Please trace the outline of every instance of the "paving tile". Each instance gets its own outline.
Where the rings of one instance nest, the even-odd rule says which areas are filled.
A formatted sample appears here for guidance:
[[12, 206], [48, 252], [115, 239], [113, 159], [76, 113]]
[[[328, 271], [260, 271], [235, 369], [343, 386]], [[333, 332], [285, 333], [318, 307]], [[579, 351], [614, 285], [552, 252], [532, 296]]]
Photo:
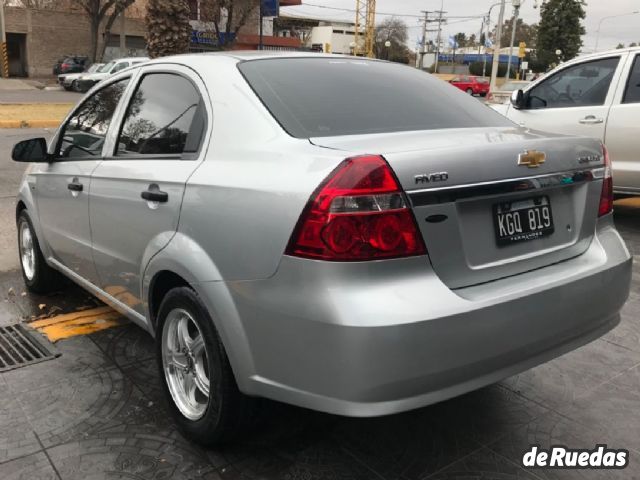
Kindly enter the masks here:
[[579, 349], [502, 382], [506, 387], [550, 408], [558, 409], [563, 405], [574, 400], [626, 370], [640, 363], [640, 354], [599, 339]]
[[456, 428], [450, 428], [434, 421], [433, 416], [438, 408], [427, 408], [403, 414], [371, 419], [345, 419], [338, 424], [332, 436], [334, 441], [355, 457], [385, 478], [410, 479], [418, 479], [423, 478], [462, 458], [479, 449], [480, 445]]
[[94, 375], [114, 366], [112, 361], [87, 337], [83, 336], [61, 341], [56, 343], [56, 348], [61, 352], [61, 356], [55, 359], [4, 373], [0, 375], [7, 383], [10, 390], [16, 394], [46, 386], [53, 386], [66, 379]]
[[438, 472], [426, 478], [432, 479], [443, 480], [463, 479], [468, 480], [490, 480], [534, 479], [539, 478], [533, 474], [528, 472], [521, 468], [516, 464], [488, 449], [484, 448]]
[[286, 449], [280, 449], [276, 451], [269, 449], [261, 449], [245, 459], [219, 470], [220, 476], [225, 480], [273, 479], [302, 480], [329, 480], [334, 479], [347, 480], [351, 479], [366, 480], [381, 478], [369, 468], [359, 462], [332, 442], [322, 440], [311, 444], [304, 442], [289, 444]]
[[[541, 449], [547, 450], [553, 446], [563, 446], [574, 449], [594, 449], [599, 444], [605, 444], [614, 449], [626, 448], [618, 438], [605, 435], [592, 430], [588, 426], [553, 412], [549, 413], [510, 433], [493, 444], [489, 445], [490, 449], [517, 464], [521, 464], [525, 452], [529, 451], [532, 445], [539, 445]], [[562, 480], [595, 479], [600, 480], [633, 478], [640, 475], [640, 454], [631, 451], [629, 466], [623, 470], [553, 469], [530, 469], [532, 473], [546, 480]]]
[[492, 442], [509, 432], [528, 423], [532, 420], [547, 412], [547, 408], [527, 399], [500, 385], [496, 384], [427, 408], [428, 413], [439, 426], [455, 433], [458, 438], [466, 437], [484, 445]]
[[0, 298], [0, 326], [8, 325], [18, 323], [21, 319], [21, 312], [15, 304], [9, 300]]
[[630, 349], [636, 352], [640, 352], [640, 288], [638, 288], [638, 293], [632, 292], [629, 299], [623, 308], [621, 314], [621, 324], [602, 338], [613, 343]]
[[640, 423], [639, 419], [640, 405], [640, 372], [638, 367], [617, 377], [613, 380], [591, 391], [571, 404], [566, 405], [561, 409], [561, 413], [578, 422], [587, 426], [601, 438], [605, 440], [610, 439], [616, 440], [618, 444], [609, 447], [631, 449], [640, 454]]
[[93, 480], [112, 479], [123, 480], [127, 479], [144, 480], [168, 479], [175, 480], [216, 480], [220, 478], [215, 469], [199, 451], [173, 438], [159, 435], [145, 435], [126, 432], [120, 435], [114, 435], [107, 438], [95, 438], [68, 443], [49, 449], [48, 453], [62, 480]]
[[[4, 388], [0, 392], [0, 463], [32, 454], [41, 450], [41, 446], [36, 437], [27, 418], [22, 409], [19, 401]], [[0, 478], [4, 478], [1, 474]]]
[[3, 480], [60, 480], [43, 451], [38, 453], [26, 456], [4, 463], [0, 464], [0, 478]]
[[114, 368], [92, 375], [63, 380], [54, 385], [21, 393], [19, 399], [30, 423], [40, 439], [45, 448], [75, 440], [98, 436], [119, 424], [125, 424], [138, 427], [141, 432], [153, 431], [169, 425], [165, 415], [154, 402], [150, 402], [132, 383], [125, 378], [119, 370]]
[[151, 335], [136, 325], [129, 324], [124, 326], [103, 330], [89, 336], [107, 356], [111, 359], [120, 367], [125, 367], [131, 365], [136, 365], [140, 362], [155, 359], [155, 344]]
[[163, 395], [161, 387], [161, 379], [159, 369], [155, 359], [149, 359], [123, 367], [122, 370], [127, 377], [150, 398], [161, 398]]

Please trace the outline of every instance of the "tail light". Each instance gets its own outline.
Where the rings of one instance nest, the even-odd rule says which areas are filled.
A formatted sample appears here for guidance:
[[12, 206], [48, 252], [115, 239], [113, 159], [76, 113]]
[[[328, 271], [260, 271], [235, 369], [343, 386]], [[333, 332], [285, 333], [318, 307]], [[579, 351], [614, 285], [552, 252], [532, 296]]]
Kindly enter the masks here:
[[607, 149], [603, 144], [604, 166], [604, 176], [599, 208], [599, 216], [602, 216], [612, 212], [613, 208], [614, 195], [613, 194], [612, 166], [609, 154]]
[[328, 261], [361, 261], [412, 256], [426, 254], [426, 249], [412, 213], [407, 206], [405, 197], [390, 167], [381, 156], [362, 156], [345, 160], [318, 188], [309, 201], [295, 229], [286, 252], [288, 255]]
[[70, 64], [66, 63], [63, 63], [61, 66], [62, 69], [65, 69], [70, 67]]

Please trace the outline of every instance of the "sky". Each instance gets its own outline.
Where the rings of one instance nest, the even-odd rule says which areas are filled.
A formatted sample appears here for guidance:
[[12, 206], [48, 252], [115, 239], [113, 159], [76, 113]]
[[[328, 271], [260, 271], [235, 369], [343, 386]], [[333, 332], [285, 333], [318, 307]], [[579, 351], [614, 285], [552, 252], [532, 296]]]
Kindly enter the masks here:
[[[402, 18], [409, 26], [410, 46], [416, 45], [421, 35], [420, 15], [423, 10], [439, 10], [442, 2], [449, 18], [448, 25], [444, 27], [444, 38], [461, 31], [468, 34], [475, 33], [479, 35], [482, 21], [480, 17], [488, 12], [490, 6], [500, 0], [377, 0], [377, 22], [389, 17], [385, 13], [394, 14]], [[598, 51], [614, 48], [620, 43], [628, 44], [632, 42], [640, 43], [640, 14], [629, 15], [602, 20], [606, 16], [623, 15], [640, 10], [640, 0], [587, 0], [585, 26], [586, 30], [583, 49], [584, 53], [594, 51], [596, 42], [598, 26], [602, 19]], [[356, 0], [303, 0], [303, 6], [282, 8], [283, 12], [307, 17], [354, 21], [355, 13], [343, 11], [336, 9], [355, 9]], [[523, 0], [521, 15], [527, 23], [538, 23], [540, 9], [533, 9], [534, 0]], [[492, 28], [497, 24], [499, 5], [492, 10]], [[505, 16], [513, 15], [513, 9], [508, 2]], [[454, 18], [452, 17], [475, 17], [479, 18]]]

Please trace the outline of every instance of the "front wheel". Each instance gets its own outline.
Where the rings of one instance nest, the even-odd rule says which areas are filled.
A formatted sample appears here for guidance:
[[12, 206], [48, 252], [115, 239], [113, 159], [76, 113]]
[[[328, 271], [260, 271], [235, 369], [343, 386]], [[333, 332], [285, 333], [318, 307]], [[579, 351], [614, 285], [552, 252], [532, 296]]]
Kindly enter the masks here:
[[466, 93], [472, 96], [473, 96], [473, 89], [469, 88], [466, 91]]
[[27, 211], [23, 209], [20, 213], [17, 220], [18, 240], [18, 246], [20, 261], [24, 282], [28, 290], [32, 292], [41, 294], [53, 291], [60, 278], [55, 270], [50, 267], [46, 262], [43, 255], [31, 220]]
[[242, 394], [238, 389], [224, 348], [210, 316], [202, 301], [193, 290], [185, 286], [170, 290], [162, 302], [158, 315], [157, 360], [163, 382], [163, 389], [169, 402], [171, 411], [177, 423], [186, 436], [199, 443], [208, 446], [231, 440], [251, 416], [254, 400]]

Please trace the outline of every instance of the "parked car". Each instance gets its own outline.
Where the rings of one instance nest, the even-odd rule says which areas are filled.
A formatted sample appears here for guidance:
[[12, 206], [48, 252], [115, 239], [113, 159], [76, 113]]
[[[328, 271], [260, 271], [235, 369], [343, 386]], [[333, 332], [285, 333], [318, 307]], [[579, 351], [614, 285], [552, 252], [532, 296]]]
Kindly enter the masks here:
[[470, 95], [478, 95], [484, 97], [489, 93], [490, 87], [489, 79], [482, 77], [462, 75], [455, 77], [449, 81], [449, 83]]
[[502, 104], [506, 104], [510, 103], [511, 97], [513, 92], [519, 90], [525, 89], [531, 82], [527, 81], [523, 81], [513, 80], [514, 81], [509, 81], [504, 84], [500, 86], [498, 90], [490, 92], [487, 96], [487, 103]]
[[96, 84], [114, 74], [133, 65], [137, 65], [148, 61], [150, 59], [146, 57], [132, 57], [128, 58], [121, 58], [112, 61], [103, 66], [99, 71], [81, 75], [77, 80], [76, 78], [77, 91], [86, 92], [92, 88]]
[[258, 396], [347, 416], [378, 416], [423, 407], [499, 381], [588, 343], [615, 326], [630, 289], [631, 257], [613, 223], [610, 166], [600, 140], [536, 132], [522, 128], [432, 76], [405, 66], [367, 59], [305, 53], [230, 52], [161, 58], [112, 75], [94, 90], [69, 114], [48, 145], [43, 137], [20, 142], [13, 149], [13, 160], [30, 163], [17, 196], [16, 218], [23, 278], [30, 292], [45, 292], [58, 286], [58, 272], [69, 277], [155, 336], [162, 387], [178, 425], [191, 438], [205, 445], [226, 440], [235, 433]]
[[58, 75], [58, 82], [65, 90], [70, 91], [78, 91], [78, 87], [77, 82], [81, 76], [96, 73], [104, 67], [105, 63], [94, 63], [85, 72], [79, 73], [64, 74]]
[[613, 165], [615, 194], [640, 195], [640, 130], [638, 126], [640, 115], [640, 48], [629, 48], [584, 56], [563, 64], [524, 90], [514, 92], [510, 105], [498, 105], [493, 107], [515, 122], [528, 127], [560, 133], [598, 138], [607, 145]]
[[86, 67], [88, 61], [88, 57], [84, 56], [68, 56], [62, 58], [58, 60], [54, 66], [53, 70], [53, 74], [56, 75], [68, 73], [76, 73], [84, 71]]

